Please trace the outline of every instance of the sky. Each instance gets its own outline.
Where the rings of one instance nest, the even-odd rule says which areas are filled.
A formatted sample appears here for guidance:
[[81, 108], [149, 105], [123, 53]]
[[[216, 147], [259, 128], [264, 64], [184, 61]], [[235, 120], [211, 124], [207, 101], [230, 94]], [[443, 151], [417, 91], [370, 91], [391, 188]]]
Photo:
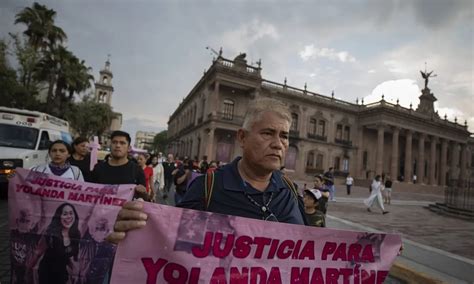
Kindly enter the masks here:
[[[430, 78], [429, 86], [437, 99], [435, 106], [441, 116], [453, 121], [456, 116], [460, 124], [467, 120], [470, 132], [474, 132], [474, 94], [473, 89], [474, 69], [474, 0], [385, 0], [342, 0], [314, 1], [266, 0], [256, 1], [234, 0], [171, 1], [145, 0], [73, 0], [51, 1], [38, 1], [57, 11], [56, 23], [68, 34], [67, 46], [92, 69], [96, 79], [109, 53], [114, 78], [112, 82], [115, 89], [112, 100], [113, 109], [123, 114], [123, 128], [134, 136], [136, 131], [159, 131], [166, 128], [169, 117], [211, 64], [214, 55], [205, 46], [218, 50], [222, 47], [224, 57], [232, 59], [241, 52], [246, 52], [249, 63], [262, 59], [262, 78], [282, 83], [286, 76], [288, 85], [300, 88], [306, 83], [308, 90], [330, 96], [333, 90], [336, 98], [352, 102], [363, 99], [365, 103], [379, 101], [383, 93], [386, 100], [395, 103], [398, 98], [401, 105], [407, 107], [411, 104], [416, 108], [424, 83], [419, 70], [433, 71], [438, 76]], [[26, 27], [13, 24], [15, 15], [24, 7], [32, 5], [32, 1], [16, 0], [1, 0], [0, 5], [0, 38], [8, 37], [8, 32], [22, 32]]]

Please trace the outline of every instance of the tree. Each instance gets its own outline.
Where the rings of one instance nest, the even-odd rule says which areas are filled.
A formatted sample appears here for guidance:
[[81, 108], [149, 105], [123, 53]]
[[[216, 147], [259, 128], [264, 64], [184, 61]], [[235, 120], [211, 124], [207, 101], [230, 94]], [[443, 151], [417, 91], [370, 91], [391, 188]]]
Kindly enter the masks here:
[[56, 15], [56, 11], [49, 9], [44, 5], [41, 5], [36, 2], [34, 2], [32, 7], [26, 7], [16, 15], [15, 24], [21, 23], [26, 25], [27, 27], [23, 34], [27, 36], [32, 47], [36, 50], [46, 50], [47, 48], [51, 51], [60, 43], [67, 39], [65, 32], [59, 27], [55, 25], [54, 20]]
[[157, 152], [165, 152], [165, 150], [169, 142], [167, 136], [167, 130], [164, 130], [155, 135], [152, 146], [156, 153]]
[[28, 108], [33, 109], [37, 107], [38, 103], [34, 97], [30, 95], [28, 91], [17, 81], [17, 76], [15, 71], [9, 64], [8, 59], [7, 61], [8, 46], [6, 42], [0, 39], [0, 104], [4, 106], [10, 107], [23, 108]]
[[110, 106], [106, 104], [96, 102], [89, 97], [85, 97], [83, 101], [77, 104], [72, 105], [72, 110], [68, 113], [66, 117], [70, 123], [72, 128], [78, 132], [80, 136], [89, 137], [94, 135], [101, 136], [107, 129], [110, 125], [112, 120], [115, 116]]
[[[57, 46], [65, 41], [67, 37], [64, 31], [53, 22], [56, 15], [56, 11], [49, 9], [44, 5], [41, 5], [35, 2], [32, 7], [26, 7], [16, 15], [15, 24], [21, 23], [26, 25], [26, 29], [23, 33], [28, 39], [30, 45], [36, 53], [39, 52], [43, 53], [43, 56], [47, 56], [51, 57], [57, 48]], [[51, 103], [53, 94], [53, 90], [55, 81], [52, 73], [47, 82], [49, 83], [47, 103]], [[53, 74], [55, 65], [50, 62], [49, 68]], [[29, 77], [24, 80], [30, 83], [32, 74], [28, 74]], [[28, 89], [29, 85], [28, 84], [24, 86]]]

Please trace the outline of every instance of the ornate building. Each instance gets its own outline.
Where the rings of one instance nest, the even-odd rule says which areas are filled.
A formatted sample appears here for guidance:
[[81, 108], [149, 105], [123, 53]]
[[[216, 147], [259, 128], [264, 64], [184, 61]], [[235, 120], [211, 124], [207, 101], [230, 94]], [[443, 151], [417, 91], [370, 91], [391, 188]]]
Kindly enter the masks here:
[[463, 125], [440, 118], [432, 106], [436, 98], [427, 86], [430, 73], [424, 73], [425, 86], [420, 97], [420, 103], [417, 109], [407, 108], [385, 101], [383, 97], [379, 102], [364, 105], [364, 101], [352, 103], [337, 99], [333, 96], [326, 96], [304, 89], [288, 86], [285, 79], [283, 84], [263, 79], [261, 75], [261, 64], [254, 66], [248, 65], [244, 53], [231, 60], [224, 58], [221, 53], [169, 118], [168, 133], [171, 142], [168, 148], [170, 152], [193, 157], [207, 155], [209, 160], [230, 161], [236, 156], [241, 154], [241, 150], [236, 140], [236, 132], [242, 124], [246, 109], [251, 102], [260, 97], [270, 97], [283, 101], [290, 107], [293, 119], [290, 131], [290, 143], [285, 163], [286, 168], [293, 171], [292, 176], [299, 178], [306, 178], [334, 166], [336, 173], [343, 174], [349, 172], [357, 178], [366, 179], [384, 173], [409, 183], [416, 174], [418, 183], [434, 185], [445, 185], [448, 180], [471, 175], [474, 157], [473, 143], [467, 144], [470, 136], [466, 123]]
[[157, 133], [153, 132], [139, 131], [137, 131], [135, 137], [135, 141], [134, 146], [139, 149], [146, 149], [151, 148], [152, 145], [155, 137]]
[[[112, 107], [112, 97], [114, 89], [112, 83], [113, 74], [110, 68], [110, 63], [109, 59], [106, 60], [104, 68], [99, 71], [99, 79], [95, 83], [95, 100], [101, 103], [105, 103]], [[105, 145], [110, 146], [109, 136], [111, 132], [116, 130], [120, 130], [122, 126], [122, 114], [114, 111], [114, 116], [108, 129], [104, 132], [100, 138], [101, 145]]]

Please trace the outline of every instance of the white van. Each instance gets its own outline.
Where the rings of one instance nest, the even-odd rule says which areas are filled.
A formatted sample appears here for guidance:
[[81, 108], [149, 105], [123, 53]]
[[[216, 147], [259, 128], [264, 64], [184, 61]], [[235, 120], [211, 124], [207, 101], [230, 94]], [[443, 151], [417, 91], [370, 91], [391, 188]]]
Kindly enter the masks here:
[[[72, 142], [72, 138], [69, 132], [69, 125], [67, 121], [58, 118], [41, 112], [4, 107], [0, 107], [0, 185], [1, 183], [0, 191], [4, 191], [7, 175], [13, 172], [16, 167], [29, 168], [47, 162], [47, 151], [50, 141], [62, 140], [70, 144]], [[5, 194], [1, 193], [2, 197]]]

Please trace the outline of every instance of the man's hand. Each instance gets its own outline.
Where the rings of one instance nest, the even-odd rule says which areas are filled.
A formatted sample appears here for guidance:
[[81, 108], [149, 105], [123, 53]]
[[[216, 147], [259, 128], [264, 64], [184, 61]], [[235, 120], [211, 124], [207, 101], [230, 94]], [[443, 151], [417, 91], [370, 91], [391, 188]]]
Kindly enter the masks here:
[[144, 227], [146, 225], [147, 215], [142, 212], [143, 208], [143, 202], [139, 201], [129, 201], [124, 204], [122, 208], [119, 212], [114, 227], [114, 231], [105, 239], [110, 242], [117, 244], [121, 241], [126, 237], [126, 232]]
[[142, 185], [137, 185], [135, 188], [136, 197], [144, 199], [146, 201], [150, 200], [149, 194], [147, 193], [146, 188]]

